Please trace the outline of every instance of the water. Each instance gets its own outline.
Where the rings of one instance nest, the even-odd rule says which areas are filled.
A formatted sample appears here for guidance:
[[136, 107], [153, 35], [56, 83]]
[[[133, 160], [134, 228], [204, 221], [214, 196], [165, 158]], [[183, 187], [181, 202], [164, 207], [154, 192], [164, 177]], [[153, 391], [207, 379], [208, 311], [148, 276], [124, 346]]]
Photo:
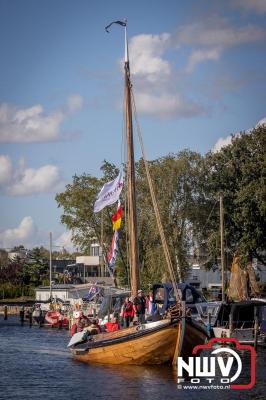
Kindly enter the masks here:
[[112, 400], [121, 399], [145, 400], [174, 399], [187, 400], [212, 399], [215, 395], [215, 400], [228, 399], [255, 399], [260, 400], [265, 399], [266, 387], [265, 370], [266, 350], [260, 350], [257, 359], [257, 368], [256, 387], [250, 390], [235, 391], [231, 390], [181, 390], [177, 388], [175, 372], [169, 366], [151, 367], [87, 365], [73, 360], [69, 351], [66, 347], [69, 340], [69, 334], [64, 330], [51, 329], [25, 326], [20, 326], [17, 317], [9, 317], [6, 322], [0, 315], [0, 400], [29, 400], [33, 399], [74, 400], [105, 399]]

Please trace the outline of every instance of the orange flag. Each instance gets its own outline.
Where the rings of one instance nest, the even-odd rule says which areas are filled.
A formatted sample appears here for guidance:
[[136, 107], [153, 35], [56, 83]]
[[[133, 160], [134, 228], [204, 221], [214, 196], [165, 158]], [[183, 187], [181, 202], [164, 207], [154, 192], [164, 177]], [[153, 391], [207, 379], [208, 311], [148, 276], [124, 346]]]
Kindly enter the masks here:
[[118, 211], [112, 216], [113, 230], [115, 231], [119, 229], [121, 225], [122, 217], [122, 207], [120, 207], [116, 210]]

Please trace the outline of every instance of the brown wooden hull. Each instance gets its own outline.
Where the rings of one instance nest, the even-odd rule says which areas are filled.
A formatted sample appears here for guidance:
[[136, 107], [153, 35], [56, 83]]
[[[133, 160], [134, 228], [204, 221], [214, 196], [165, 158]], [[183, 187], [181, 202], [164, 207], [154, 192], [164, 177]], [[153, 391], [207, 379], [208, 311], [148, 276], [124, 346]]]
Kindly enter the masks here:
[[[74, 357], [79, 360], [90, 363], [139, 365], [160, 364], [171, 362], [174, 353], [179, 331], [177, 322], [177, 324], [167, 326], [155, 331], [144, 333], [140, 336], [130, 338], [130, 331], [128, 334], [125, 329], [118, 332], [125, 334], [113, 338], [118, 341], [115, 343], [111, 343], [96, 347], [90, 348], [82, 354], [77, 354], [74, 349]], [[125, 338], [129, 333], [129, 339]]]
[[197, 336], [197, 330], [192, 324], [187, 324], [185, 318], [173, 324], [163, 325], [157, 329], [137, 332], [135, 327], [121, 330], [116, 332], [97, 335], [97, 339], [87, 349], [77, 348], [72, 349], [72, 353], [77, 360], [89, 363], [137, 365], [150, 365], [171, 363], [176, 355], [191, 354], [192, 349], [195, 345], [204, 343], [206, 339], [206, 335], [201, 332]]

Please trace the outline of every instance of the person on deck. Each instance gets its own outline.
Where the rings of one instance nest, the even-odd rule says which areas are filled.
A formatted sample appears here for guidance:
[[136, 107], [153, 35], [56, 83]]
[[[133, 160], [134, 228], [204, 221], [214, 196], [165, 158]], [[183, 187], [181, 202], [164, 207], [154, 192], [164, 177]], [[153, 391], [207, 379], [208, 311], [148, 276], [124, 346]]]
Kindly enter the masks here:
[[138, 322], [142, 324], [146, 323], [145, 322], [146, 300], [146, 298], [142, 290], [139, 290], [138, 293], [133, 302], [134, 308], [135, 313], [138, 318]]
[[147, 296], [148, 302], [148, 312], [149, 316], [153, 316], [156, 310], [156, 304], [154, 302], [154, 296], [152, 288], [151, 287], [149, 294], [149, 296]]
[[100, 326], [97, 321], [95, 318], [88, 322], [87, 326], [85, 326], [84, 330], [87, 330], [91, 335], [95, 335], [100, 333], [102, 332], [102, 328]]
[[110, 322], [105, 323], [106, 331], [108, 332], [112, 332], [116, 331], [120, 329], [120, 326], [117, 318], [112, 318]]
[[99, 321], [96, 317], [96, 319], [92, 321], [94, 324], [95, 322], [95, 324], [99, 331], [99, 333], [102, 333], [102, 328], [99, 323]]
[[126, 297], [122, 309], [122, 316], [124, 319], [126, 327], [130, 327], [129, 326], [133, 319], [134, 315], [134, 309], [133, 304], [129, 299], [129, 297]]

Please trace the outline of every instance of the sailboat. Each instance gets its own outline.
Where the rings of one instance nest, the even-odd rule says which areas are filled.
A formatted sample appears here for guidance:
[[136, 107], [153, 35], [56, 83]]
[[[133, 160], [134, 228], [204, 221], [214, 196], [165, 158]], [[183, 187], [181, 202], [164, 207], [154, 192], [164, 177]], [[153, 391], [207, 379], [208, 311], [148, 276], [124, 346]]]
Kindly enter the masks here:
[[[191, 356], [194, 346], [205, 343], [208, 336], [206, 329], [185, 315], [185, 308], [179, 296], [176, 285], [173, 270], [170, 265], [169, 270], [177, 303], [173, 310], [169, 312], [165, 318], [156, 322], [147, 323], [122, 329], [114, 332], [107, 332], [92, 336], [85, 340], [81, 332], [73, 336], [68, 345], [75, 359], [89, 363], [114, 364], [125, 364], [142, 365], [171, 363], [175, 364], [178, 356]], [[116, 21], [107, 26], [106, 30], [114, 23], [121, 25], [125, 28], [125, 61], [124, 65], [125, 81], [125, 105], [128, 159], [127, 165], [128, 183], [128, 213], [130, 256], [131, 284], [131, 291], [132, 297], [136, 297], [140, 286], [137, 229], [135, 174], [132, 113], [132, 85], [130, 77], [130, 70], [128, 52], [127, 21]], [[156, 216], [160, 223], [159, 213], [156, 205], [149, 175], [148, 176]], [[169, 263], [170, 256], [165, 243], [165, 238], [161, 236], [165, 253]], [[160, 235], [164, 235], [161, 224], [159, 224]]]

